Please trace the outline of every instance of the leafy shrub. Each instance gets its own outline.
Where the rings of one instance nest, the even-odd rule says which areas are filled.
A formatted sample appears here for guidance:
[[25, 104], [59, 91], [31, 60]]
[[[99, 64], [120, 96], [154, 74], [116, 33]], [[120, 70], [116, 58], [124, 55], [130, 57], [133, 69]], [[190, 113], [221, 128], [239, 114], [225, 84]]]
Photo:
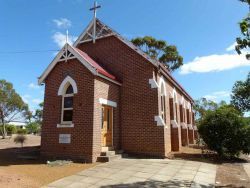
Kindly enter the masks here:
[[16, 126], [12, 125], [6, 125], [6, 130], [8, 135], [11, 135], [16, 133], [17, 131]]
[[17, 130], [17, 134], [22, 135], [26, 135], [28, 133], [27, 129], [18, 128], [20, 129]]
[[36, 134], [39, 133], [40, 129], [40, 124], [36, 122], [33, 122], [29, 124], [26, 126], [26, 128], [28, 131], [28, 133], [32, 133]]
[[14, 142], [17, 144], [20, 143], [23, 148], [23, 145], [27, 139], [27, 137], [25, 135], [21, 134], [22, 135], [18, 135], [14, 138]]
[[224, 105], [213, 111], [208, 111], [205, 116], [201, 121], [199, 127], [198, 127], [200, 135], [209, 148], [210, 149], [217, 152], [221, 156], [238, 156], [241, 152], [245, 153], [249, 153], [249, 143], [250, 131], [247, 127], [247, 125], [240, 113], [237, 110], [230, 106]]
[[248, 125], [244, 132], [243, 147], [244, 145], [243, 149], [243, 153], [245, 153], [249, 154], [250, 152], [250, 126], [248, 123]]

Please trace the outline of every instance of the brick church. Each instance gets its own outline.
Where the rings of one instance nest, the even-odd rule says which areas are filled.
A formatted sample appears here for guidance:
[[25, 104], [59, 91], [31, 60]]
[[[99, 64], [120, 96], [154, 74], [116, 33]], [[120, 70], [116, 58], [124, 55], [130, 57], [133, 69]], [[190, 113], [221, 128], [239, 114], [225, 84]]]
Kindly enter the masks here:
[[95, 162], [103, 150], [108, 149], [115, 150], [123, 150], [125, 153], [152, 156], [163, 158], [168, 156], [171, 151], [180, 151], [183, 147], [193, 143], [197, 136], [197, 128], [194, 123], [194, 114], [192, 108], [194, 101], [181, 85], [176, 81], [164, 65], [151, 58], [123, 37], [95, 17], [73, 45], [66, 43], [58, 54], [39, 78], [39, 84], [45, 84], [44, 110], [41, 143], [41, 151], [42, 155], [53, 157], [63, 157], [83, 160], [87, 162]]

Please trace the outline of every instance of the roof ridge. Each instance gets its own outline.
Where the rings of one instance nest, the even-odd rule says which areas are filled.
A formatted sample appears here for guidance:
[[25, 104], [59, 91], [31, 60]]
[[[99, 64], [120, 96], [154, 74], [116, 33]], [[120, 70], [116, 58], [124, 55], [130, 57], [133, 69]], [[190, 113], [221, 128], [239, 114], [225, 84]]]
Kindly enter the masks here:
[[[144, 52], [138, 47], [136, 46], [130, 41], [121, 35], [109, 26], [102, 22], [100, 19], [96, 18], [97, 23], [98, 22], [105, 27], [112, 31], [112, 35], [116, 37], [121, 41], [131, 48], [140, 55], [155, 66], [156, 67], [160, 69], [167, 74], [170, 78], [179, 88], [179, 90], [183, 91], [187, 96], [189, 98], [192, 100], [193, 100], [192, 98], [181, 85], [181, 84], [177, 82], [177, 81], [173, 76], [170, 71], [165, 68], [161, 67], [165, 65], [161, 65], [163, 64], [158, 61], [159, 60], [154, 59]], [[92, 25], [94, 20], [92, 20], [88, 26], [84, 31], [79, 37], [74, 45], [75, 46], [77, 46], [80, 41], [81, 41], [80, 37], [85, 37], [82, 35], [87, 33], [86, 31], [91, 28], [91, 23]], [[98, 39], [99, 38], [95, 39], [98, 40]], [[167, 79], [169, 79], [168, 77]]]

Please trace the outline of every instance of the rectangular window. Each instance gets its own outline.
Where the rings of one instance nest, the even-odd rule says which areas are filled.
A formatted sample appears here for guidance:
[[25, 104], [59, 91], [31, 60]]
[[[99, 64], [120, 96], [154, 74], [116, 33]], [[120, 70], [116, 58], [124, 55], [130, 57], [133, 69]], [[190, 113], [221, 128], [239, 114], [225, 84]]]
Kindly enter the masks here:
[[73, 111], [74, 110], [64, 110], [63, 119], [64, 122], [71, 122], [72, 121]]
[[179, 104], [175, 103], [175, 109], [176, 113], [175, 111], [176, 114], [175, 119], [176, 117], [176, 122], [178, 122], [178, 105]]
[[183, 110], [182, 105], [179, 106], [180, 112], [180, 121], [183, 122], [184, 122], [183, 119]]
[[165, 104], [165, 97], [163, 94], [161, 97], [161, 116], [164, 122], [166, 123], [166, 119], [165, 116], [166, 118]]
[[72, 123], [73, 117], [73, 96], [71, 95], [65, 95], [64, 97], [63, 95], [62, 108], [62, 123], [66, 124], [68, 123]]
[[73, 108], [73, 97], [64, 97], [64, 108]]

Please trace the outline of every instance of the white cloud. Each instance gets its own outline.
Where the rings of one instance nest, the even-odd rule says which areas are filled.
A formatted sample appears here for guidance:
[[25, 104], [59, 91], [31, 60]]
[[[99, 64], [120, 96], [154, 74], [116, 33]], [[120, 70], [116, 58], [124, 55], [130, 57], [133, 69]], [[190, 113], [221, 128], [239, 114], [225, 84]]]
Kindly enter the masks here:
[[[64, 34], [60, 32], [56, 32], [52, 37], [53, 41], [57, 44], [59, 48], [61, 48], [65, 45], [66, 41], [66, 34]], [[72, 45], [77, 38], [76, 36], [69, 36], [68, 39], [68, 43]]]
[[66, 29], [70, 27], [71, 27], [72, 23], [71, 25], [71, 21], [66, 18], [62, 18], [58, 19], [54, 19], [53, 21], [59, 29], [60, 28]]
[[206, 100], [211, 100], [217, 102], [221, 100], [224, 100], [230, 97], [231, 92], [227, 91], [218, 91], [214, 92], [210, 94], [204, 96], [202, 97], [208, 99]]
[[199, 57], [196, 57], [194, 60], [183, 65], [180, 69], [180, 74], [198, 73], [217, 72], [223, 71], [245, 66], [250, 66], [250, 61], [246, 59], [245, 54], [240, 55], [236, 54], [224, 54], [220, 55], [215, 54], [211, 55]]
[[235, 51], [235, 47], [237, 44], [235, 41], [233, 44], [226, 48], [226, 51], [231, 52], [231, 51]]
[[21, 96], [22, 99], [26, 104], [30, 102], [29, 101], [31, 97], [31, 96], [26, 94], [26, 95]]
[[35, 104], [39, 104], [44, 100], [38, 99], [32, 99], [32, 102]]
[[27, 86], [31, 89], [39, 89], [40, 88], [39, 85], [32, 83], [31, 83]]

